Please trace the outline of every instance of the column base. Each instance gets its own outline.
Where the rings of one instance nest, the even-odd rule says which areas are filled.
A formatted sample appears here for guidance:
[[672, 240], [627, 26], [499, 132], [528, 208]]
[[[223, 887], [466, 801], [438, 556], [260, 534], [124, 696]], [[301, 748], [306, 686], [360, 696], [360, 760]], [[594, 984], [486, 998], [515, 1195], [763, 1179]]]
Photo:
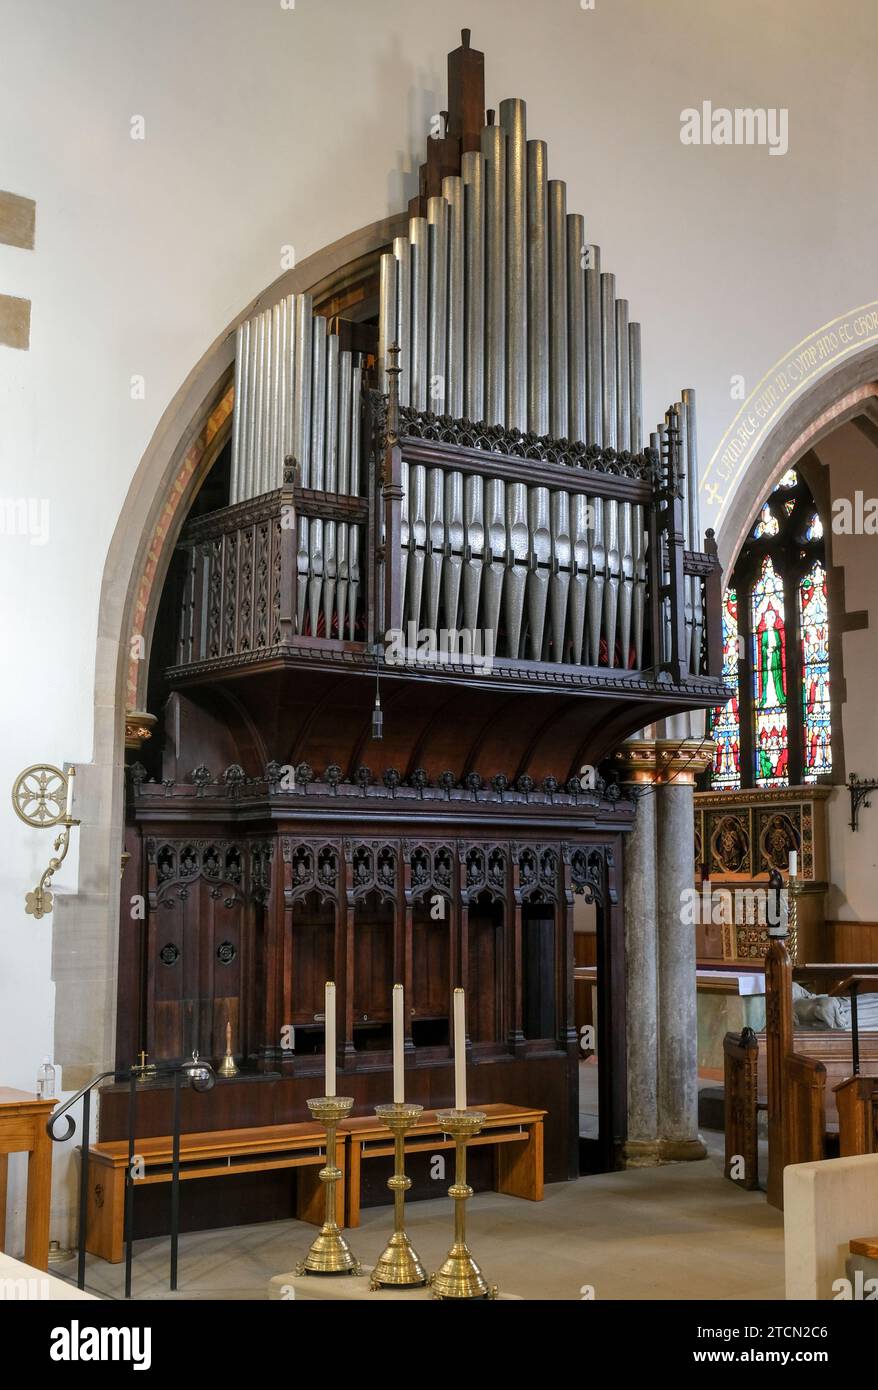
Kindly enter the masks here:
[[659, 1140], [628, 1141], [624, 1144], [622, 1157], [624, 1168], [640, 1168], [658, 1166], [673, 1163], [704, 1160], [707, 1156], [706, 1148], [700, 1138], [691, 1140]]

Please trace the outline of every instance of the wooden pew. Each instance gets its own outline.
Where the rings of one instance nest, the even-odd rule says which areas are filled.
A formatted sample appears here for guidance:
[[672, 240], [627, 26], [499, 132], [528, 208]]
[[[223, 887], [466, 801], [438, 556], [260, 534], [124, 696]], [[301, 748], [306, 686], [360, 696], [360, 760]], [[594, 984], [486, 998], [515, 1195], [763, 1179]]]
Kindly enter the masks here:
[[[296, 1124], [264, 1126], [257, 1128], [183, 1134], [180, 1139], [180, 1181], [297, 1167], [296, 1212], [298, 1219], [320, 1225], [324, 1219], [325, 1197], [317, 1174], [325, 1162], [325, 1128], [313, 1121]], [[126, 1175], [129, 1148], [127, 1140], [96, 1143], [90, 1147], [86, 1250], [114, 1263], [123, 1259]], [[133, 1153], [142, 1160], [143, 1176], [135, 1179], [135, 1203], [137, 1187], [171, 1182], [172, 1142], [170, 1135], [136, 1140]], [[344, 1221], [345, 1191], [345, 1136], [337, 1135], [335, 1161], [343, 1176], [336, 1186], [336, 1220], [340, 1226]]]
[[848, 1155], [875, 1151], [862, 1147], [868, 1128], [866, 1092], [848, 1084], [858, 1078], [850, 1075], [860, 1063], [878, 1071], [878, 1033], [860, 1033], [858, 1041], [851, 1031], [794, 1029], [792, 991], [793, 977], [818, 987], [815, 992], [850, 993], [875, 987], [878, 966], [822, 963], [793, 967], [783, 938], [772, 938], [766, 957], [766, 988], [765, 1077], [768, 1106], [769, 1166], [767, 1200], [781, 1209], [783, 1204], [783, 1168], [788, 1164], [816, 1161], [828, 1156], [826, 1142], [840, 1132], [842, 1105], [845, 1109], [845, 1142]]
[[783, 938], [771, 938], [766, 957], [766, 1057], [769, 1161], [767, 1188], [767, 1201], [779, 1209], [783, 1209], [783, 1170], [788, 1164], [814, 1161], [825, 1157], [825, 1095], [826, 1069], [821, 1060], [794, 1052], [792, 992], [792, 963]]
[[[753, 1029], [745, 1028], [740, 1034], [727, 1032], [724, 1039], [725, 1176], [747, 1190], [759, 1189], [757, 1119], [760, 1106], [758, 1098], [758, 1040]], [[732, 1169], [742, 1157], [744, 1162], [744, 1176], [734, 1176]]]
[[878, 1076], [855, 1075], [848, 1078], [834, 1088], [839, 1121], [839, 1152], [841, 1157], [878, 1153]]
[[[494, 1190], [535, 1201], [543, 1200], [543, 1121], [547, 1111], [505, 1104], [495, 1103], [476, 1107], [486, 1113], [486, 1119], [482, 1131], [468, 1142], [468, 1148], [486, 1145], [495, 1146], [494, 1165]], [[362, 1164], [372, 1158], [393, 1156], [394, 1146], [390, 1132], [377, 1118], [364, 1116], [345, 1121], [339, 1127], [339, 1136], [347, 1137], [347, 1225], [353, 1227], [360, 1225], [361, 1178]], [[435, 1111], [424, 1111], [417, 1123], [406, 1133], [405, 1154], [421, 1152], [433, 1153], [454, 1148], [454, 1143], [442, 1128]]]

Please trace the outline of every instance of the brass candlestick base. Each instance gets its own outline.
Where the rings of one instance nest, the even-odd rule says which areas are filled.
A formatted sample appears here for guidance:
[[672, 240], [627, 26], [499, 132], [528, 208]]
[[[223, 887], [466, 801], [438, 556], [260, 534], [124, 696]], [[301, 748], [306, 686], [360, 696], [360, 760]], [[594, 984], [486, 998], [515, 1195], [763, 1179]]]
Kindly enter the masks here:
[[466, 1141], [480, 1132], [486, 1117], [484, 1112], [465, 1110], [437, 1111], [437, 1119], [445, 1132], [455, 1139], [455, 1182], [448, 1190], [455, 1203], [454, 1243], [441, 1267], [431, 1278], [433, 1297], [437, 1299], [452, 1300], [497, 1298], [497, 1288], [488, 1285], [466, 1244], [466, 1226], [465, 1201], [473, 1195], [473, 1189], [466, 1183]]
[[314, 1240], [305, 1259], [297, 1268], [296, 1275], [360, 1275], [361, 1266], [350, 1249], [336, 1222], [335, 1203], [336, 1184], [344, 1176], [335, 1163], [336, 1128], [339, 1122], [349, 1114], [354, 1102], [352, 1097], [319, 1097], [306, 1102], [313, 1117], [326, 1127], [326, 1162], [318, 1176], [325, 1185], [325, 1219], [320, 1231]]
[[404, 1141], [406, 1131], [417, 1122], [424, 1108], [417, 1104], [394, 1103], [377, 1106], [375, 1113], [394, 1135], [394, 1173], [386, 1182], [394, 1195], [394, 1232], [375, 1266], [370, 1281], [370, 1286], [374, 1291], [384, 1287], [410, 1287], [423, 1286], [427, 1281], [426, 1272], [404, 1229], [404, 1209], [405, 1193], [411, 1186], [411, 1180], [404, 1172]]

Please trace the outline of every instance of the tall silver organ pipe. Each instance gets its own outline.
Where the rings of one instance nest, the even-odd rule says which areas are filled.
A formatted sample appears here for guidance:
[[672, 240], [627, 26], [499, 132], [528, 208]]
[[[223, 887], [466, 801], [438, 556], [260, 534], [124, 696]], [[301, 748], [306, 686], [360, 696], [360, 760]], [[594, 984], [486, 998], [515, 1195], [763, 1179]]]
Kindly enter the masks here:
[[494, 112], [488, 112], [489, 124], [483, 129], [481, 144], [484, 158], [485, 200], [485, 336], [490, 348], [485, 359], [485, 420], [501, 424], [505, 419], [506, 379], [506, 132], [502, 127], [493, 123]]
[[600, 247], [591, 245], [586, 250], [587, 266], [585, 271], [586, 291], [586, 336], [587, 444], [604, 445], [603, 372], [601, 271]]
[[641, 326], [639, 322], [630, 322], [629, 327], [629, 365], [630, 387], [630, 448], [633, 453], [641, 452], [643, 445]]
[[377, 388], [384, 393], [388, 391], [387, 371], [389, 348], [397, 342], [398, 328], [398, 265], [395, 255], [391, 253], [383, 253], [380, 259], [379, 286], [378, 356], [377, 365]]
[[233, 423], [230, 491], [233, 497], [237, 495], [239, 470], [242, 453], [240, 442], [240, 436], [245, 414], [238, 407], [238, 403], [247, 392], [241, 385], [245, 380], [244, 344], [245, 324], [241, 323], [236, 330], [235, 362], [234, 369], [234, 393], [235, 409]]
[[428, 202], [429, 250], [429, 275], [428, 408], [438, 414], [446, 414], [446, 370], [448, 299], [448, 205], [443, 197], [431, 197]]
[[527, 140], [527, 231], [528, 237], [527, 298], [528, 374], [528, 430], [538, 435], [547, 435], [549, 430], [548, 277], [548, 256], [547, 149], [544, 140]]
[[549, 372], [550, 386], [549, 433], [556, 438], [568, 437], [568, 281], [566, 183], [559, 180], [549, 180], [548, 187], [549, 226]]
[[484, 418], [484, 201], [483, 156], [479, 150], [463, 153], [461, 164], [464, 194], [465, 250], [464, 296], [465, 302], [465, 377], [464, 413], [466, 418], [477, 422]]
[[630, 450], [630, 357], [628, 301], [623, 299], [617, 299], [615, 307], [616, 325], [616, 444], [617, 450], [624, 451]]
[[[702, 548], [700, 522], [698, 458], [697, 453], [697, 424], [695, 392], [692, 388], [682, 390], [682, 403], [685, 413], [685, 423], [686, 431], [684, 443], [686, 457], [688, 542], [689, 548], [699, 552]], [[691, 671], [698, 672], [701, 668], [701, 651], [704, 625], [703, 594], [700, 580], [693, 578], [693, 622], [691, 655], [689, 666]]]
[[[448, 310], [447, 333], [446, 412], [456, 419], [464, 418], [464, 371], [465, 351], [464, 286], [465, 264], [464, 241], [464, 190], [462, 180], [459, 176], [448, 176], [443, 181], [443, 195], [449, 207], [448, 240]], [[401, 403], [405, 403], [400, 395]]]
[[616, 395], [616, 353], [615, 274], [603, 272], [600, 277], [601, 297], [601, 369], [603, 388], [603, 446], [616, 448], [617, 440]]
[[567, 214], [567, 329], [568, 393], [568, 422], [564, 433], [568, 439], [587, 442], [586, 423], [586, 328], [585, 305], [585, 234], [583, 217], [578, 214]]
[[500, 122], [506, 133], [507, 163], [506, 168], [507, 216], [506, 282], [507, 304], [506, 345], [506, 417], [504, 422], [507, 427], [527, 431], [527, 162], [526, 105], [523, 100], [515, 98], [502, 101], [499, 108]]
[[411, 275], [410, 238], [403, 236], [394, 238], [393, 244], [394, 254], [397, 261], [397, 334], [396, 341], [400, 347], [398, 363], [400, 368], [399, 385], [399, 397], [401, 405], [411, 405], [412, 366], [411, 361], [412, 338], [411, 325]]
[[427, 372], [428, 350], [428, 314], [429, 292], [428, 274], [429, 270], [429, 227], [426, 218], [414, 217], [410, 219], [411, 330], [410, 365], [410, 406], [422, 412], [427, 410], [428, 391]]

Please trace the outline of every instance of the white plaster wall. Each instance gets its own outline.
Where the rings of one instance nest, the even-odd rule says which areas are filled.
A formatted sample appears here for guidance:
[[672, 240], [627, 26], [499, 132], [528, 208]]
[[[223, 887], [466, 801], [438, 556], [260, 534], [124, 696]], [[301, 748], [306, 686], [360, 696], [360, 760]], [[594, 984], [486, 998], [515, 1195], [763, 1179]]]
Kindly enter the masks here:
[[[875, 692], [878, 687], [878, 588], [876, 584], [877, 536], [832, 534], [832, 565], [844, 567], [845, 605], [848, 612], [867, 611], [869, 627], [845, 633], [842, 639], [847, 698], [842, 708], [846, 770], [866, 779], [878, 776], [878, 727], [875, 716]], [[878, 824], [875, 809], [861, 809], [858, 833], [850, 832], [850, 797], [843, 788], [834, 793], [828, 805], [829, 865], [833, 888], [827, 900], [827, 916], [838, 921], [878, 921]], [[878, 450], [855, 425], [847, 424], [820, 443], [817, 453], [829, 470], [829, 493], [832, 500], [846, 498], [853, 503], [858, 490], [866, 500], [878, 497]]]
[[[281, 246], [293, 244], [300, 259], [351, 230], [397, 210], [413, 190], [427, 116], [444, 104], [445, 57], [465, 23], [488, 56], [488, 103], [519, 94], [528, 100], [530, 134], [549, 140], [550, 173], [568, 178], [570, 208], [585, 212], [588, 231], [644, 327], [645, 418], [653, 421], [685, 384], [699, 390], [702, 458], [707, 458], [737, 409], [728, 392], [732, 373], [754, 385], [768, 365], [827, 319], [872, 297], [877, 196], [869, 175], [877, 101], [872, 63], [878, 14], [861, 0], [776, 0], [704, 5], [703, 0], [596, 0], [594, 11], [565, 0], [299, 0], [288, 10], [277, 0], [0, 0], [2, 51], [0, 186], [37, 199], [36, 250], [0, 249], [0, 291], [33, 299], [32, 342], [27, 354], [0, 348], [0, 496], [49, 500], [50, 541], [36, 546], [27, 535], [0, 537], [0, 639], [6, 670], [0, 692], [0, 1082], [29, 1088], [42, 1053], [52, 1051], [51, 918], [37, 923], [23, 914], [23, 895], [46, 865], [50, 837], [19, 825], [7, 800], [13, 778], [28, 762], [90, 759], [97, 608], [104, 559], [129, 482], [164, 408], [205, 348], [253, 296], [280, 273]], [[679, 141], [680, 111], [709, 98], [716, 106], [789, 106], [790, 152], [780, 159], [759, 148], [686, 148]], [[76, 847], [55, 887], [72, 892], [77, 882]], [[146, 140], [128, 136], [133, 115], [145, 117]], [[145, 379], [145, 400], [129, 396], [134, 373]]]

